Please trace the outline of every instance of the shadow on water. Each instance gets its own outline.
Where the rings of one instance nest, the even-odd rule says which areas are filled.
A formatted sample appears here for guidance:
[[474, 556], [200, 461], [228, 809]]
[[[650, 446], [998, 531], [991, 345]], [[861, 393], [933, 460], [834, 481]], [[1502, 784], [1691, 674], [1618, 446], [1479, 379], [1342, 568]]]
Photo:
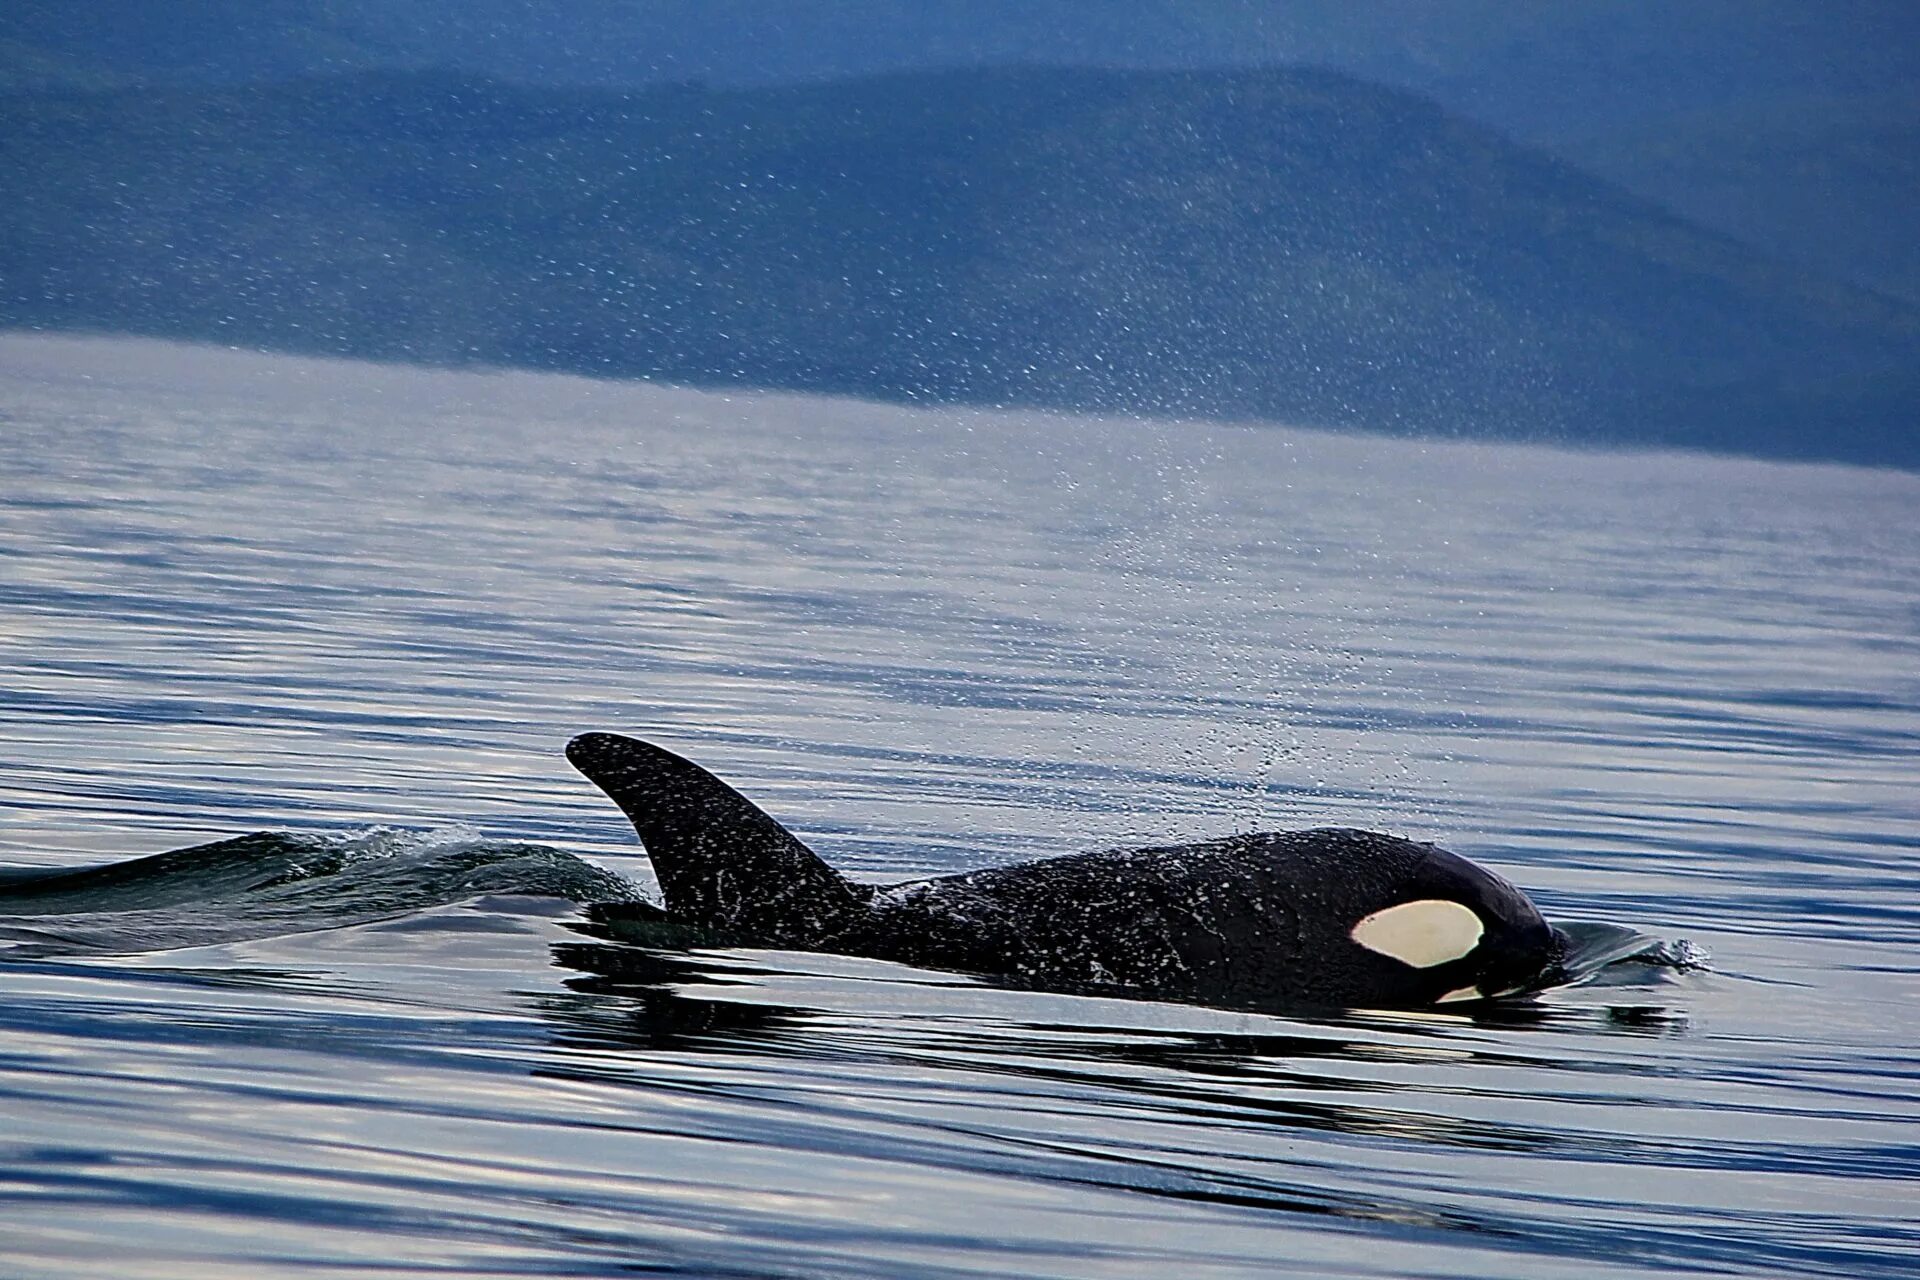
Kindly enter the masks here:
[[[656, 1062], [704, 1063], [695, 1090], [708, 1099], [792, 1098], [792, 1133], [763, 1120], [763, 1140], [879, 1160], [908, 1158], [961, 1173], [995, 1174], [1219, 1207], [1439, 1232], [1518, 1256], [1614, 1257], [1657, 1269], [1712, 1264], [1739, 1270], [1780, 1256], [1779, 1247], [1643, 1224], [1624, 1234], [1601, 1212], [1540, 1216], [1527, 1198], [1421, 1196], [1377, 1182], [1358, 1192], [1336, 1171], [1344, 1153], [1366, 1148], [1385, 1161], [1443, 1152], [1462, 1159], [1542, 1161], [1565, 1167], [1724, 1174], [1815, 1173], [1836, 1153], [1802, 1152], [1760, 1136], [1701, 1145], [1683, 1137], [1540, 1119], [1542, 1108], [1586, 1113], [1603, 1097], [1619, 1108], [1672, 1108], [1666, 1070], [1627, 1047], [1632, 1041], [1686, 1032], [1670, 986], [1699, 963], [1681, 947], [1653, 947], [1603, 961], [1580, 994], [1619, 997], [1558, 1004], [1549, 996], [1442, 1013], [1369, 1012], [1294, 1018], [1013, 989], [889, 966], [804, 972], [781, 953], [667, 951], [615, 940], [555, 944], [565, 990], [528, 996], [567, 1058], [539, 1074], [631, 1089], [662, 1088]], [[1808, 1243], [1789, 1266], [1815, 1275], [1844, 1254], [1856, 1275], [1899, 1275], [1870, 1253]], [[598, 927], [589, 919], [565, 926], [591, 936]], [[912, 1137], [899, 1135], [901, 1114], [912, 1115]]]
[[[555, 962], [584, 973], [565, 981], [566, 994], [544, 993], [534, 1001], [564, 1047], [620, 1053], [619, 1066], [572, 1063], [553, 1075], [602, 1083], [627, 1081], [629, 1057], [679, 1051], [721, 1059], [785, 1062], [799, 1070], [831, 1060], [841, 1072], [856, 1067], [884, 1079], [954, 1074], [1018, 1079], [1050, 1091], [1128, 1088], [1137, 1099], [1175, 1100], [1177, 1092], [1100, 1070], [1103, 1061], [1167, 1071], [1183, 1071], [1182, 1050], [1204, 1053], [1202, 1037], [1187, 1045], [1132, 1030], [1107, 1027], [949, 1019], [884, 1029], [836, 1021], [819, 1009], [753, 999], [753, 976], [777, 977], [773, 970], [715, 964], [702, 956], [666, 954], [622, 943], [567, 943], [554, 947]], [[1369, 1220], [1417, 1221], [1433, 1227], [1474, 1229], [1472, 1220], [1405, 1204], [1383, 1205], [1329, 1192], [1279, 1187], [1218, 1172], [1183, 1171], [1164, 1156], [1142, 1150], [1121, 1158], [1035, 1133], [1020, 1137], [977, 1127], [956, 1104], [945, 1117], [925, 1119], [917, 1157], [968, 1172], [1005, 1174], [1240, 1207]], [[880, 1155], [898, 1145], [869, 1136], [875, 1117], [862, 1104], [820, 1102], [813, 1109], [846, 1122], [835, 1129], [834, 1144], [849, 1154]], [[1275, 1035], [1249, 1039], [1243, 1051], [1249, 1058], [1343, 1057], [1351, 1047], [1337, 1041]], [[1175, 1104], [1164, 1118], [1218, 1119], [1205, 1106]], [[718, 999], [686, 993], [730, 987], [737, 995]], [[1112, 1103], [1088, 1097], [1083, 1105], [1096, 1110]]]
[[[1431, 1067], [1438, 1063], [1580, 1071], [1580, 1061], [1556, 1059], [1550, 1043], [1529, 1054], [1503, 1033], [1468, 1045], [1445, 1034], [1460, 1029], [1505, 1033], [1532, 1030], [1671, 1034], [1685, 1029], [1685, 1017], [1644, 987], [1645, 1003], [1560, 1008], [1525, 997], [1437, 1014], [1353, 1011], [1283, 1015], [1161, 1003], [1124, 992], [1052, 992], [880, 964], [807, 985], [812, 1003], [782, 1002], [776, 994], [797, 972], [741, 960], [740, 953], [663, 951], [621, 940], [555, 944], [553, 962], [580, 975], [564, 979], [565, 993], [542, 993], [536, 1004], [567, 1046], [624, 1052], [689, 1051], [722, 1055], [813, 1057], [855, 1044], [864, 1055], [1075, 1085], [1129, 1088], [1170, 1114], [1214, 1120], [1233, 1118], [1339, 1132], [1404, 1134], [1424, 1128], [1422, 1118], [1398, 1113], [1387, 1126], [1365, 1108], [1194, 1090], [1201, 1081], [1348, 1094], [1396, 1093], [1398, 1083], [1326, 1072], [1322, 1064]], [[1466, 1129], [1434, 1120], [1427, 1136], [1462, 1145], [1519, 1148], [1551, 1145], [1508, 1125]], [[1635, 971], [1626, 980], [1648, 984], [1653, 973], [1674, 967], [1655, 949], [1608, 962]], [[1294, 1030], [1202, 1030], [1183, 1025], [1195, 1022], [1251, 1022]], [[565, 926], [591, 936], [605, 928], [589, 918]], [[851, 1042], [842, 1034], [849, 1021], [860, 1030]]]
[[[555, 1022], [563, 1042], [585, 1048], [632, 1050], [693, 1049], [718, 1053], [813, 1052], [787, 1038], [831, 1018], [835, 984], [866, 983], [869, 1006], [875, 989], [902, 995], [852, 1013], [863, 1020], [892, 1019], [924, 1040], [939, 1041], [942, 1028], [965, 1028], [955, 1045], [1016, 1051], [1024, 1060], [991, 1069], [1066, 1081], [1096, 1079], [1076, 1074], [1075, 1064], [1115, 1063], [1224, 1080], [1251, 1079], [1346, 1091], [1390, 1091], [1394, 1086], [1286, 1070], [1282, 1063], [1318, 1059], [1427, 1065], [1437, 1060], [1517, 1066], [1538, 1066], [1542, 1058], [1490, 1048], [1437, 1047], [1416, 1037], [1426, 1027], [1521, 1031], [1532, 1029], [1671, 1034], [1686, 1029], [1685, 1016], [1656, 995], [1660, 975], [1681, 969], [1656, 945], [1606, 962], [1622, 983], [1632, 983], [1642, 1002], [1565, 1007], [1525, 997], [1450, 1008], [1446, 1013], [1342, 1011], [1248, 1011], [1163, 1003], [1118, 989], [1061, 992], [870, 962], [887, 976], [858, 971], [810, 988], [823, 1002], [785, 1004], [768, 994], [795, 972], [740, 960], [740, 953], [669, 951], [618, 940], [559, 943], [551, 949], [555, 964], [580, 974], [562, 981], [567, 993], [540, 996], [539, 1010]], [[1195, 1018], [1300, 1027], [1300, 1033], [1178, 1029]], [[991, 1015], [981, 1016], [974, 1001], [956, 1009], [941, 997], [984, 992]], [[566, 927], [592, 936], [606, 928], [590, 918], [567, 922]], [[1085, 1015], [1078, 1019], [1025, 1017], [1037, 1000], [1048, 1013]], [[1121, 1009], [1136, 1015], [1123, 1022], [1106, 1020]]]
[[[1220, 1142], [1224, 1150], [1261, 1133], [1501, 1156], [1671, 1166], [1677, 1146], [1463, 1113], [1459, 1101], [1503, 1096], [1476, 1082], [1494, 1076], [1620, 1075], [1620, 1064], [1582, 1060], [1577, 1044], [1592, 1033], [1673, 1033], [1685, 1019], [1657, 996], [1659, 976], [1675, 967], [1656, 951], [1610, 962], [1647, 1002], [1565, 1007], [1525, 999], [1443, 1014], [1361, 1013], [1295, 1018], [985, 986], [893, 966], [808, 976], [734, 952], [672, 952], [616, 940], [555, 944], [553, 961], [574, 973], [558, 991], [529, 997], [561, 1047], [585, 1052], [544, 1073], [596, 1083], [658, 1088], [646, 1064], [664, 1055], [758, 1068], [737, 1092], [764, 1096], [763, 1074], [812, 1075], [830, 1063], [835, 1079], [866, 1081], [859, 1092], [911, 1095], [924, 1140], [915, 1157], [965, 1171], [1007, 1174], [1220, 1206], [1465, 1233], [1492, 1247], [1530, 1252], [1612, 1248], [1656, 1264], [1687, 1256], [1692, 1242], [1651, 1232], [1623, 1245], [1604, 1224], [1555, 1223], [1550, 1241], [1523, 1209], [1452, 1208], [1377, 1190], [1361, 1196], [1327, 1185], [1316, 1169], [1287, 1158], [1195, 1165], [1180, 1154], [1188, 1143]], [[897, 1151], [897, 1140], [880, 1136], [894, 1117], [883, 1100], [807, 1094], [806, 1109], [826, 1117], [836, 1149], [878, 1158]], [[1122, 1144], [1098, 1135], [1107, 1123], [1151, 1128]], [[981, 1115], [981, 1099], [1021, 1098], [1012, 1113]], [[1273, 1030], [1196, 1029], [1250, 1019]], [[590, 936], [603, 927], [585, 919], [566, 926]], [[805, 992], [812, 1000], [781, 999], [781, 991]]]
[[590, 1049], [647, 1052], [675, 1049], [738, 1049], [752, 1044], [756, 1051], [777, 1050], [782, 1035], [802, 1029], [813, 1015], [807, 1009], [745, 1000], [702, 999], [680, 993], [680, 986], [746, 985], [739, 976], [728, 977], [702, 965], [698, 958], [608, 943], [564, 943], [552, 948], [555, 964], [585, 975], [564, 980], [565, 993], [545, 993], [536, 1000], [540, 1013], [554, 1023], [561, 1043]]

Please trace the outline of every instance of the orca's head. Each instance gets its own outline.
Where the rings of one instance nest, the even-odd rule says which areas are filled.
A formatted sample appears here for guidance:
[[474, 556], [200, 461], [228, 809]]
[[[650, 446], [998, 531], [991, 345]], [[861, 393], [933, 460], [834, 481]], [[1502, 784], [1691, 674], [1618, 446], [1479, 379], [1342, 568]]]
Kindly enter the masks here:
[[1521, 891], [1497, 875], [1440, 848], [1427, 846], [1425, 858], [1406, 876], [1398, 877], [1387, 900], [1350, 924], [1347, 940], [1367, 954], [1369, 964], [1409, 1006], [1473, 1001], [1536, 990], [1559, 981], [1565, 941]]

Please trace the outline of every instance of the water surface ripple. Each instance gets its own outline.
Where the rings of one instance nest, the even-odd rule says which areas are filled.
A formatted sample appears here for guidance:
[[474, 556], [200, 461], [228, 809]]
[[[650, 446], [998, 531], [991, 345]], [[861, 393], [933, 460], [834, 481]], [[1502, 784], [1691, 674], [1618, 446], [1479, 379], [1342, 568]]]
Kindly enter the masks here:
[[[1352, 438], [1292, 430], [897, 408], [515, 375], [394, 369], [122, 341], [0, 338], [0, 865], [63, 868], [273, 830], [264, 862], [0, 917], [0, 1273], [10, 1276], [682, 1275], [691, 1277], [1913, 1275], [1920, 1252], [1919, 966], [1920, 476], [1840, 467]], [[1708, 969], [1632, 963], [1515, 1008], [1294, 1019], [1012, 990], [870, 961], [758, 951], [651, 952], [603, 937], [575, 906], [648, 878], [628, 828], [559, 754], [585, 728], [647, 732], [717, 769], [856, 876], [890, 880], [1104, 845], [1204, 838], [1256, 827], [1353, 824], [1436, 840], [1508, 874], [1557, 919], [1607, 921], [1711, 950]]]

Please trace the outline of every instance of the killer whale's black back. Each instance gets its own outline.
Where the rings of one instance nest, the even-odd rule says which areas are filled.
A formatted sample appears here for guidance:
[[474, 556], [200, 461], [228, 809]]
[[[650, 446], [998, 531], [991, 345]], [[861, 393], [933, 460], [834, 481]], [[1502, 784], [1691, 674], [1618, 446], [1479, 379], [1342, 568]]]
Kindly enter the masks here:
[[849, 917], [864, 910], [871, 891], [838, 874], [775, 820], [708, 771], [671, 752], [640, 740], [607, 733], [587, 733], [574, 738], [567, 746], [568, 760], [616, 802], [631, 820], [655, 870], [667, 911], [684, 923], [771, 945], [811, 946], [849, 923]]

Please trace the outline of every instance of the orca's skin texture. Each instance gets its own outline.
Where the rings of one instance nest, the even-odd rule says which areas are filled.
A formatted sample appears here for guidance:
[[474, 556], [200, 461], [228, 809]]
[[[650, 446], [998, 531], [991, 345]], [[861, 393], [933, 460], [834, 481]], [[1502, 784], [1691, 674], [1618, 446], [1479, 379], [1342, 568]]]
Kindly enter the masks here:
[[1242, 835], [1195, 844], [1089, 853], [880, 887], [856, 883], [836, 873], [773, 819], [708, 771], [658, 746], [611, 733], [588, 733], [568, 744], [568, 759], [629, 815], [660, 880], [664, 907], [613, 908], [613, 915], [679, 929], [683, 938], [873, 957], [922, 967], [990, 975], [1045, 989], [1117, 993], [1244, 1008], [1419, 1007], [1533, 990], [1556, 983], [1566, 941], [1509, 882], [1437, 846], [1359, 830], [1333, 829]]

